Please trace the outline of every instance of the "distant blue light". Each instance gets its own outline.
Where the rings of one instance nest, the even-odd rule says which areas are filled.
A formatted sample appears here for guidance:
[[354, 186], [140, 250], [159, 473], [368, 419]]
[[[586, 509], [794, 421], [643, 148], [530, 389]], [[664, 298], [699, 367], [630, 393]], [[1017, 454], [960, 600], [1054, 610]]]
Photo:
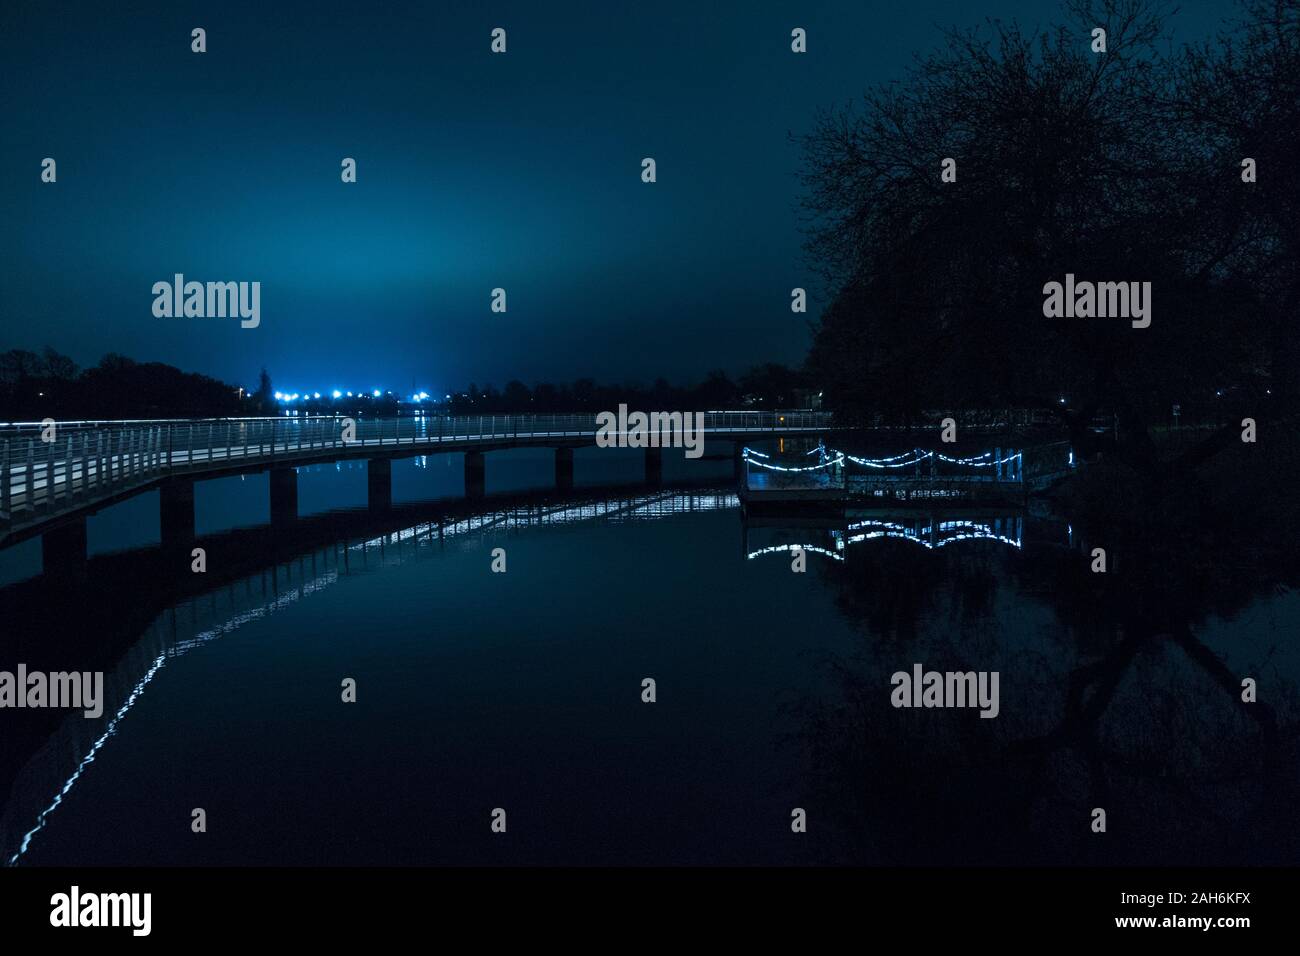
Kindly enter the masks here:
[[373, 396], [377, 398], [382, 394], [380, 389], [377, 388], [373, 390]]
[[342, 397], [342, 392], [336, 388], [332, 393], [332, 397], [335, 399]]

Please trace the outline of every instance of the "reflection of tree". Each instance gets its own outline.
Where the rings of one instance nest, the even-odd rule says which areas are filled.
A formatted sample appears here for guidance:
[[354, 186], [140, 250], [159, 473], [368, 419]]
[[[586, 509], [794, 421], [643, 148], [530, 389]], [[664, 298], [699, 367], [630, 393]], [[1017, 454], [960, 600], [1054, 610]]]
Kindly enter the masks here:
[[[867, 642], [858, 658], [829, 662], [839, 690], [831, 699], [806, 700], [800, 712], [811, 765], [809, 803], [829, 807], [843, 828], [840, 843], [848, 859], [878, 862], [1294, 862], [1300, 843], [1289, 812], [1300, 792], [1300, 712], [1295, 695], [1300, 669], [1294, 657], [1279, 672], [1268, 639], [1239, 627], [1232, 633], [1231, 666], [1201, 636], [1209, 614], [1231, 614], [1300, 580], [1300, 564], [1292, 546], [1300, 521], [1278, 493], [1249, 502], [1190, 483], [1173, 496], [1106, 494], [1112, 476], [1100, 469], [1085, 479], [1076, 531], [1105, 544], [1116, 565], [1108, 575], [1091, 574], [1087, 551], [1033, 547], [1024, 554], [974, 542], [934, 553], [903, 545], [854, 551], [848, 563], [822, 566], [837, 586], [840, 611], [860, 625]], [[983, 721], [972, 712], [896, 710], [889, 705], [889, 675], [916, 662], [941, 670], [1000, 670], [1003, 714]], [[1108, 809], [1108, 834], [1100, 838], [1087, 828], [1092, 807]], [[1259, 680], [1259, 701], [1241, 702], [1243, 676]], [[1271, 473], [1293, 453], [1277, 449]], [[1223, 476], [1230, 489], [1241, 460]]]

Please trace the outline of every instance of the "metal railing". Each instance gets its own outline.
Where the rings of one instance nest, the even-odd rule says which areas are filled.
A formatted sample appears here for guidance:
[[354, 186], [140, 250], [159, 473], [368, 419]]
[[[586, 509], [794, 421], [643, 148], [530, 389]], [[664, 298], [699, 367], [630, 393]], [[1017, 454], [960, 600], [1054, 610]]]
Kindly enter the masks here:
[[[0, 527], [29, 521], [117, 495], [169, 475], [221, 471], [229, 468], [293, 463], [335, 453], [342, 457], [362, 456], [369, 451], [422, 453], [449, 447], [507, 442], [541, 444], [551, 440], [594, 441], [598, 430], [596, 414], [548, 415], [417, 416], [370, 419], [339, 416], [55, 423], [52, 429], [41, 423], [18, 423], [0, 426]], [[728, 438], [769, 432], [777, 434], [821, 431], [833, 427], [830, 413], [803, 411], [769, 412], [721, 411], [704, 413], [704, 437]]]

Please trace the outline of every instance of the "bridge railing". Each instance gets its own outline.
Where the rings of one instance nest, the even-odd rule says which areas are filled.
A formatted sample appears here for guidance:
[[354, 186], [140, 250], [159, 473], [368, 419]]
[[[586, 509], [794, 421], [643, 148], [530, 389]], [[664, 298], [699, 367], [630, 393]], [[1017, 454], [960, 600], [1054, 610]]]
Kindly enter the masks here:
[[[1024, 484], [1024, 451], [997, 447], [978, 455], [955, 457], [935, 449], [916, 448], [893, 456], [866, 458], [823, 445], [805, 452], [804, 457], [774, 461], [771, 455], [746, 447], [742, 453], [743, 467], [742, 478], [745, 489], [796, 491], [802, 490], [851, 491], [886, 483], [922, 481], [934, 484], [949, 483], [977, 484]], [[816, 452], [817, 459], [806, 457]]]
[[[19, 423], [0, 426], [0, 524], [10, 524], [16, 514], [30, 516], [116, 495], [168, 475], [308, 459], [329, 451], [436, 449], [439, 445], [499, 441], [593, 440], [598, 430], [596, 414], [565, 415], [493, 415], [465, 416], [419, 415], [388, 418], [349, 418], [343, 415], [321, 416], [107, 422]], [[803, 411], [718, 411], [704, 413], [705, 434], [731, 435], [831, 428], [830, 413]]]

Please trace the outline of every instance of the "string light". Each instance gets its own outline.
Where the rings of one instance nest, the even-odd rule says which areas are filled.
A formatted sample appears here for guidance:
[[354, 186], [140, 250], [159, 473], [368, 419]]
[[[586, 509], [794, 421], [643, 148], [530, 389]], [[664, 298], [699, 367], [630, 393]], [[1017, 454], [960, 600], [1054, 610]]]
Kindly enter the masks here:
[[998, 460], [992, 461], [981, 461], [980, 459], [988, 457], [991, 453], [986, 451], [983, 455], [965, 459], [950, 458], [934, 451], [937, 457], [947, 462], [974, 467], [986, 467], [1005, 463], [1022, 458], [1022, 453], [1018, 452]]
[[[979, 455], [966, 458], [954, 458], [933, 450], [925, 451], [919, 448], [893, 456], [873, 459], [863, 458], [820, 445], [804, 453], [808, 455], [820, 452], [824, 460], [819, 465], [803, 467], [783, 466], [769, 463], [771, 456], [747, 447], [742, 450], [742, 457], [757, 466], [771, 470], [789, 472], [810, 471], [833, 466], [848, 461], [862, 467], [882, 469], [911, 467], [933, 458], [961, 467], [992, 467], [1023, 460], [1023, 452], [1016, 452], [1001, 458], [990, 460], [993, 453], [987, 451]], [[826, 457], [833, 454], [834, 458]]]
[[783, 472], [806, 472], [818, 470], [843, 463], [844, 458], [842, 454], [835, 459], [817, 465], [801, 467], [781, 466], [750, 458], [751, 449], [745, 448], [742, 453], [742, 457], [749, 463], [768, 470]]
[[897, 456], [893, 459], [882, 459], [878, 460], [864, 459], [849, 455], [844, 456], [852, 462], [861, 466], [875, 468], [900, 468], [915, 465], [933, 456], [935, 452], [928, 452], [921, 454], [919, 448], [908, 454], [918, 454], [916, 458], [905, 461], [896, 460], [902, 456]]

